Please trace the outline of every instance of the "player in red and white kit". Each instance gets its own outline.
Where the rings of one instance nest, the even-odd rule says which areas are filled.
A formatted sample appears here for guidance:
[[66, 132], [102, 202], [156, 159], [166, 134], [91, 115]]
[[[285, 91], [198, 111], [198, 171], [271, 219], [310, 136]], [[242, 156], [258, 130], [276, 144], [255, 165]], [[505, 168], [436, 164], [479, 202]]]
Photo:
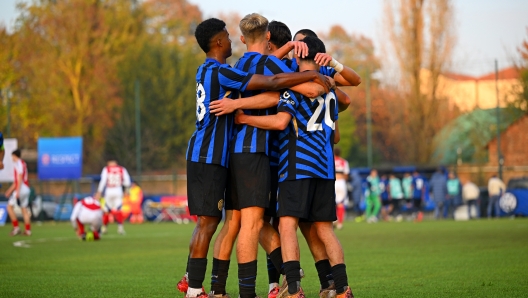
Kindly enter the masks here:
[[[79, 238], [83, 240], [99, 240], [100, 238], [99, 232], [101, 228], [103, 219], [103, 212], [100, 205], [99, 201], [89, 196], [77, 202], [74, 207], [70, 219], [73, 226]], [[88, 225], [90, 230], [87, 232], [85, 232], [84, 225]]]
[[335, 146], [334, 151], [335, 167], [336, 175], [335, 188], [336, 198], [337, 228], [341, 230], [345, 216], [345, 204], [347, 200], [348, 196], [348, 189], [347, 185], [348, 177], [350, 172], [349, 165], [348, 161], [340, 157], [341, 152], [339, 148]]
[[12, 158], [14, 165], [14, 182], [8, 189], [5, 194], [6, 197], [9, 197], [7, 209], [13, 226], [13, 231], [9, 234], [12, 236], [19, 234], [20, 230], [14, 209], [14, 205], [19, 205], [22, 210], [25, 226], [25, 231], [22, 235], [31, 236], [30, 221], [31, 214], [27, 207], [29, 202], [30, 191], [28, 179], [28, 175], [26, 163], [21, 158], [21, 151], [18, 149], [12, 152]]
[[109, 213], [111, 213], [118, 224], [118, 228], [117, 232], [120, 234], [125, 234], [123, 226], [123, 217], [121, 211], [122, 202], [124, 194], [124, 187], [127, 193], [131, 183], [131, 179], [126, 169], [118, 164], [116, 160], [109, 160], [106, 167], [103, 168], [101, 175], [101, 179], [99, 184], [98, 191], [95, 196], [95, 200], [99, 200], [104, 189], [104, 197], [105, 203], [103, 207], [104, 214], [103, 217], [103, 226], [101, 230], [102, 234], [106, 233], [108, 221], [109, 221]]

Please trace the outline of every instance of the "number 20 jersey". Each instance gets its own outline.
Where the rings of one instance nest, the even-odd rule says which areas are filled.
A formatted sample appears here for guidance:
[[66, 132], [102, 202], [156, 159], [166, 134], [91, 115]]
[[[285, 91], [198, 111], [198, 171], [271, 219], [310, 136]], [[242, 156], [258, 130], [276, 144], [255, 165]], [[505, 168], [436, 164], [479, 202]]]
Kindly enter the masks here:
[[235, 91], [236, 97], [233, 98], [238, 98], [238, 91], [244, 91], [253, 75], [233, 68], [227, 64], [223, 64], [213, 59], [207, 59], [198, 69], [196, 76], [196, 129], [189, 141], [186, 158], [189, 161], [211, 164], [216, 164], [227, 167], [228, 148], [233, 132], [233, 114], [217, 117], [209, 112], [209, 104], [213, 101], [224, 98], [227, 91]]
[[317, 98], [309, 98], [288, 89], [282, 93], [276, 112], [288, 112], [292, 117], [287, 128], [279, 133], [280, 154], [279, 161], [279, 181], [290, 180], [296, 180], [310, 178], [335, 179], [335, 168], [333, 151], [335, 123], [338, 119], [337, 98], [333, 91]]

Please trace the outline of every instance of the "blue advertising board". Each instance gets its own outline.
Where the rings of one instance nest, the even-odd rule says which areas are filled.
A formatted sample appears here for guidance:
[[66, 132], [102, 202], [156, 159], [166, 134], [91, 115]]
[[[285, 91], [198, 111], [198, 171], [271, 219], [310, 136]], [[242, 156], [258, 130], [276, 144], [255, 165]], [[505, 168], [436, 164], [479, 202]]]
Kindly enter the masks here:
[[8, 214], [7, 209], [7, 203], [0, 203], [0, 226], [4, 226], [6, 222]]
[[63, 138], [38, 138], [38, 178], [42, 180], [67, 180], [80, 179], [82, 174], [82, 137], [67, 137]]

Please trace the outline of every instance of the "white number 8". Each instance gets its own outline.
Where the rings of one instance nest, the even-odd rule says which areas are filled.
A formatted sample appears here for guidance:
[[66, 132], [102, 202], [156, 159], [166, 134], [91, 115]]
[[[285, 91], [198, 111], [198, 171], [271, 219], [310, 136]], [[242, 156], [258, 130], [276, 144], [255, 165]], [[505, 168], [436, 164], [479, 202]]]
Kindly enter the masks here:
[[196, 87], [197, 103], [196, 112], [196, 116], [198, 121], [202, 121], [205, 115], [206, 111], [205, 104], [204, 106], [204, 101], [206, 96], [204, 88], [202, 84], [198, 83]]
[[319, 104], [307, 124], [307, 130], [310, 131], [323, 130], [322, 123], [316, 123], [316, 122], [320, 115], [324, 104], [326, 107], [324, 121], [326, 125], [332, 128], [332, 130], [335, 130], [335, 123], [332, 119], [330, 114], [331, 106], [330, 104], [332, 100], [337, 101], [333, 92], [327, 94], [326, 99], [324, 99], [320, 96], [311, 99], [312, 101], [317, 100]]

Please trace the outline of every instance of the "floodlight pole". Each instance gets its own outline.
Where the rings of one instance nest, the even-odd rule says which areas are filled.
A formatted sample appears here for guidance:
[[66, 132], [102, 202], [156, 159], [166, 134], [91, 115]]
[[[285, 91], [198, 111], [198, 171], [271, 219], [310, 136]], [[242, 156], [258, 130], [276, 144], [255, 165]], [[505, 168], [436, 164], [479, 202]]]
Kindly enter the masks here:
[[372, 124], [371, 105], [370, 82], [370, 73], [368, 68], [367, 67], [366, 78], [366, 107], [367, 141], [367, 158], [368, 168], [372, 168], [373, 163], [372, 148]]
[[140, 107], [139, 82], [136, 78], [135, 85], [135, 117], [136, 123], [135, 127], [136, 133], [136, 166], [137, 180], [141, 180], [141, 132], [140, 111]]
[[496, 100], [496, 118], [497, 124], [496, 122], [497, 132], [497, 145], [498, 165], [499, 169], [498, 174], [500, 179], [502, 180], [503, 174], [503, 161], [501, 151], [501, 146], [500, 137], [501, 133], [500, 128], [500, 104], [499, 99], [498, 78], [498, 61], [499, 60], [495, 59], [495, 78]]

